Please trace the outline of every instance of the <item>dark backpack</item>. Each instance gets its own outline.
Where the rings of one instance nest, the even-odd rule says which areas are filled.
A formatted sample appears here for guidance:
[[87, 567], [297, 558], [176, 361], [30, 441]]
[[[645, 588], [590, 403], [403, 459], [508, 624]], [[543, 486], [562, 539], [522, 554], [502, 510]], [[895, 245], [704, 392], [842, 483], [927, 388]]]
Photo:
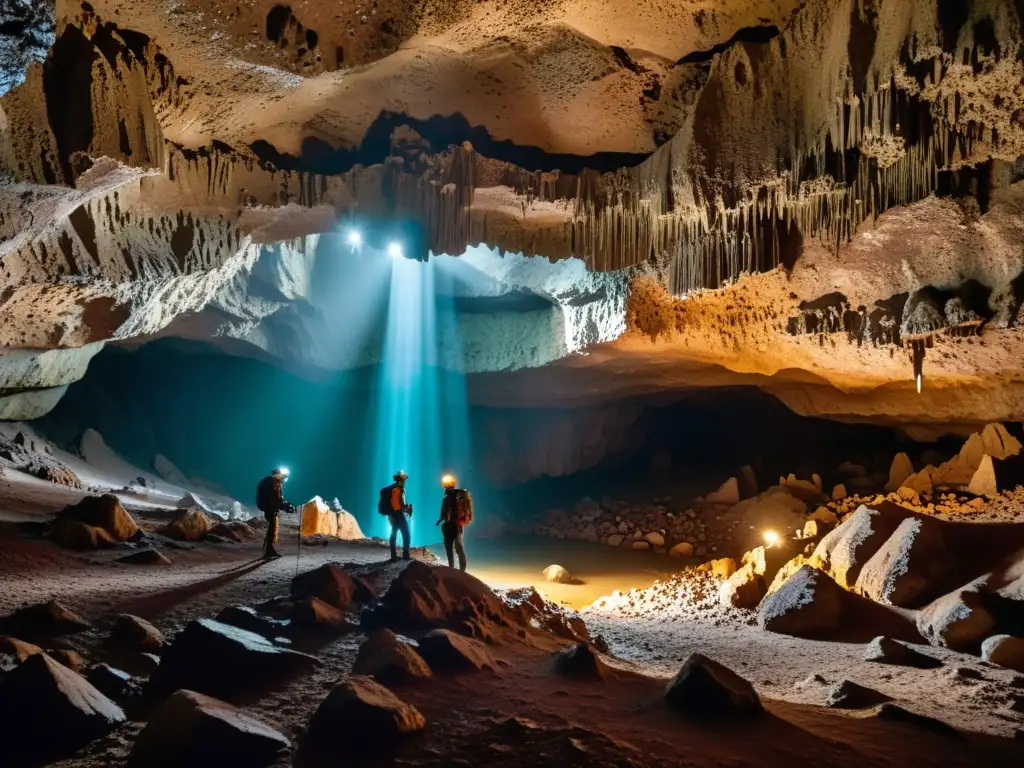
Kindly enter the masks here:
[[380, 496], [378, 504], [378, 513], [385, 516], [392, 514], [391, 500], [393, 485], [390, 485], [380, 490]]

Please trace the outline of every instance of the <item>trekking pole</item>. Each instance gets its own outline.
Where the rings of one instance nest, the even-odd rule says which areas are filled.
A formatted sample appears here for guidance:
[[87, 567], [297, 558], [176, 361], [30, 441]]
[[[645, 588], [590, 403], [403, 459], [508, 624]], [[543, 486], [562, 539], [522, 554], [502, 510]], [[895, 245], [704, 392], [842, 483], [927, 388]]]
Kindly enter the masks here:
[[295, 574], [297, 578], [299, 574], [299, 563], [301, 551], [301, 518], [300, 518], [298, 527], [297, 540], [296, 565], [296, 570]]

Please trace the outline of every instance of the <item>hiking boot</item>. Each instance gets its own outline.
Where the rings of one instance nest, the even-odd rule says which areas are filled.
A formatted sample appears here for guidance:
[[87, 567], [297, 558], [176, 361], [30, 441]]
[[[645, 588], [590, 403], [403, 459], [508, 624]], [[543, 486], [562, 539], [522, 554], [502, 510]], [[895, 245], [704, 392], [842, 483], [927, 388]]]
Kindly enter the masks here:
[[282, 556], [277, 551], [272, 549], [264, 553], [263, 559], [267, 560], [271, 560], [280, 558]]

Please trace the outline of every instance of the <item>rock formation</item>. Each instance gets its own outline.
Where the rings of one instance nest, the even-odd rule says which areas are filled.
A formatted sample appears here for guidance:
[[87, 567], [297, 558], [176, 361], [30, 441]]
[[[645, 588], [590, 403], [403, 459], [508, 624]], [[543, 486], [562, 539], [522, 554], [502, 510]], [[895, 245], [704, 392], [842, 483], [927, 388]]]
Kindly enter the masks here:
[[[386, 241], [395, 225], [405, 234], [404, 254], [456, 275], [450, 292], [463, 342], [441, 345], [442, 366], [479, 375], [473, 397], [543, 406], [705, 386], [757, 384], [802, 414], [897, 424], [918, 435], [1022, 417], [1020, 259], [1024, 130], [1020, 126], [1023, 11], [1015, 4], [919, 2], [828, 0], [721, 3], [712, 14], [675, 3], [646, 3], [626, 16], [610, 4], [573, 10], [558, 4], [496, 3], [486, 23], [446, 0], [430, 0], [411, 9], [333, 13], [321, 8], [255, 5], [212, 11], [179, 26], [157, 1], [58, 0], [55, 11], [23, 20], [16, 46], [1, 50], [6, 91], [0, 98], [0, 234], [4, 244], [0, 283], [0, 419], [36, 418], [50, 410], [103, 346], [177, 335], [315, 371], [359, 367], [379, 360], [380, 324], [364, 339], [341, 341], [337, 296], [323, 296], [324, 277], [348, 270], [351, 285], [387, 278]], [[369, 251], [338, 265], [342, 221], [361, 225]]]

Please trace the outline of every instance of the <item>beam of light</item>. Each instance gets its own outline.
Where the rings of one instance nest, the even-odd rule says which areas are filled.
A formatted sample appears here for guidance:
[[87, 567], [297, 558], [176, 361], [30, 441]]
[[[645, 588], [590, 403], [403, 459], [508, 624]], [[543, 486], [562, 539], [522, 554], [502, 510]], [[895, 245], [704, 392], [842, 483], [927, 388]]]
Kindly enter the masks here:
[[[392, 475], [401, 467], [409, 474], [406, 489], [407, 502], [413, 505], [414, 513], [410, 521], [413, 547], [433, 543], [425, 537], [439, 535], [433, 524], [437, 518], [443, 493], [438, 480], [447, 470], [462, 476], [463, 468], [459, 463], [468, 456], [468, 411], [464, 376], [441, 371], [438, 349], [441, 343], [452, 343], [451, 333], [455, 317], [438, 295], [435, 279], [437, 266], [434, 260], [422, 262], [396, 258], [391, 263], [391, 280], [386, 329], [374, 406], [375, 442], [373, 468], [374, 499], [378, 489], [390, 483]], [[387, 519], [378, 515], [377, 533], [387, 536], [391, 532]]]

